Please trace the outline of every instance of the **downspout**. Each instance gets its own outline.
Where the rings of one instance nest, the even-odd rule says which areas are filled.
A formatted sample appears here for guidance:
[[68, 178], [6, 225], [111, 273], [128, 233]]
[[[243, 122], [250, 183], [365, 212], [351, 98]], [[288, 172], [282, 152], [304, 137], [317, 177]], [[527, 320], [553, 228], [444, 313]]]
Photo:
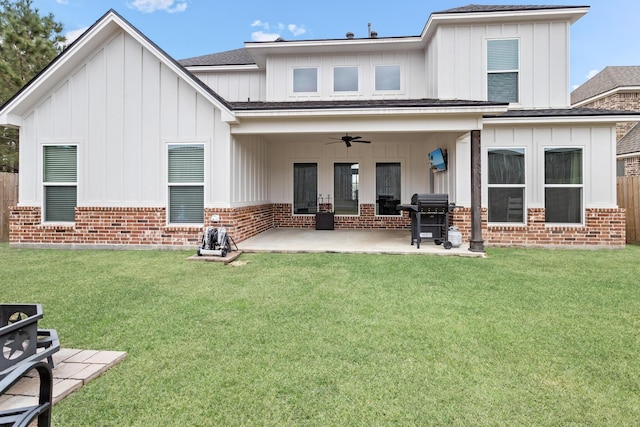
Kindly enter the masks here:
[[481, 198], [481, 130], [473, 130], [471, 133], [471, 236], [469, 250], [473, 252], [484, 252], [484, 242], [482, 238]]

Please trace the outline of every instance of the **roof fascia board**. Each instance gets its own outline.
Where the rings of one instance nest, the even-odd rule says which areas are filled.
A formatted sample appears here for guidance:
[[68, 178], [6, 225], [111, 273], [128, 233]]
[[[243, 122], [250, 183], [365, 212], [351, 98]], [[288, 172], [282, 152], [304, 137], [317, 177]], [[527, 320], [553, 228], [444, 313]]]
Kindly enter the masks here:
[[485, 117], [483, 120], [486, 125], [519, 125], [542, 124], [608, 124], [613, 125], [624, 122], [636, 122], [640, 121], [640, 114], [634, 115], [609, 115], [595, 116], [591, 115], [583, 116], [551, 116], [529, 117]]
[[590, 103], [615, 94], [617, 93], [634, 92], [640, 92], [640, 86], [624, 86], [622, 87], [618, 87], [602, 93], [591, 97], [581, 101], [575, 104], [572, 104], [573, 107], [580, 107]]
[[204, 72], [225, 72], [229, 71], [236, 72], [255, 71], [260, 69], [256, 64], [248, 64], [246, 65], [225, 65], [217, 66], [213, 65], [201, 66], [185, 66], [186, 69], [193, 73]]
[[78, 61], [73, 59], [82, 52], [86, 51], [88, 55], [116, 33], [118, 28], [124, 31], [152, 53], [160, 61], [170, 69], [180, 76], [195, 90], [207, 99], [222, 112], [223, 119], [228, 122], [234, 122], [233, 114], [230, 109], [195, 81], [196, 77], [192, 75], [139, 31], [113, 10], [110, 10], [78, 39], [56, 58], [39, 74], [32, 80], [12, 99], [6, 104], [0, 113], [0, 123], [16, 111], [17, 107], [27, 100], [33, 95], [38, 93], [40, 88], [49, 89], [44, 86], [50, 77], [59, 73], [65, 74], [70, 72], [78, 66]]
[[624, 159], [628, 158], [637, 157], [640, 155], [640, 151], [637, 151], [633, 152], [622, 154], [616, 156], [617, 159]]
[[497, 107], [435, 107], [421, 108], [417, 107], [373, 108], [342, 108], [320, 109], [294, 109], [272, 110], [250, 110], [236, 111], [236, 115], [239, 119], [246, 118], [277, 118], [306, 117], [356, 116], [407, 115], [438, 115], [475, 114], [479, 115], [488, 114], [498, 114], [507, 112], [507, 107], [495, 106]]
[[426, 118], [422, 116], [393, 116], [387, 115], [383, 118], [354, 116], [344, 117], [326, 117], [322, 120], [312, 117], [299, 118], [294, 122], [286, 118], [277, 119], [257, 118], [243, 120], [240, 126], [231, 126], [231, 134], [236, 135], [250, 135], [323, 133], [343, 131], [347, 127], [354, 132], [401, 132], [405, 133], [422, 132], [447, 132], [466, 133], [473, 129], [483, 129], [482, 117], [477, 114], [468, 114], [464, 115], [442, 115]]
[[314, 54], [360, 52], [378, 52], [419, 49], [423, 47], [421, 36], [408, 36], [406, 37], [365, 38], [349, 39], [310, 40], [298, 41], [250, 42], [245, 42], [245, 46], [258, 65], [263, 68], [266, 64], [266, 57], [269, 55]]

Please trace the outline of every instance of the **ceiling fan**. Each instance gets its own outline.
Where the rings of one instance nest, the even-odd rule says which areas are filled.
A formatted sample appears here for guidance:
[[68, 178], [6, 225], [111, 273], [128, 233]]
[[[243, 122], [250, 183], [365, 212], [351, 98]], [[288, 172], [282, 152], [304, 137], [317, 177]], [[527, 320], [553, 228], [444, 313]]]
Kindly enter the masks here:
[[346, 134], [340, 138], [330, 138], [336, 140], [333, 142], [329, 142], [328, 144], [340, 142], [340, 141], [344, 142], [347, 148], [350, 147], [352, 142], [357, 143], [371, 143], [371, 141], [360, 139], [363, 137], [359, 136], [350, 136], [351, 135]]

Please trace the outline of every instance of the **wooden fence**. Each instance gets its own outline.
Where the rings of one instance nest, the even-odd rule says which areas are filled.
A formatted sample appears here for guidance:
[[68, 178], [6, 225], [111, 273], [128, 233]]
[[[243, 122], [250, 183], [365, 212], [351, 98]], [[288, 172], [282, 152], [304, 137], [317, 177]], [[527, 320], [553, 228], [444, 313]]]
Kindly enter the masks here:
[[640, 176], [625, 176], [617, 178], [617, 202], [618, 206], [626, 208], [626, 240], [630, 243], [640, 243]]
[[8, 173], [0, 172], [0, 241], [9, 241], [9, 207], [14, 206], [18, 203], [18, 174], [14, 173]]

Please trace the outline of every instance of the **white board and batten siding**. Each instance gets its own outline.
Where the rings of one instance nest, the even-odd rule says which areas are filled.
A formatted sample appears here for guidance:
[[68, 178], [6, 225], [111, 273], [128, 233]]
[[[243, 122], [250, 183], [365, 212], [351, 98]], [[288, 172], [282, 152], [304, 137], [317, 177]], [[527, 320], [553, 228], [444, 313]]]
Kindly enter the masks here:
[[325, 139], [314, 139], [308, 137], [298, 141], [269, 141], [269, 192], [273, 203], [291, 203], [293, 195], [293, 164], [298, 163], [316, 163], [318, 167], [318, 193], [325, 196], [329, 194], [333, 197], [333, 163], [353, 162], [359, 164], [359, 203], [372, 204], [376, 203], [376, 163], [397, 162], [401, 164], [401, 199], [403, 203], [409, 203], [413, 193], [427, 193], [433, 185], [437, 192], [448, 193], [452, 199], [455, 198], [455, 162], [449, 161], [450, 170], [446, 173], [433, 174], [429, 168], [428, 153], [437, 148], [446, 149], [450, 152], [455, 150], [455, 134], [436, 133], [428, 135], [422, 134], [404, 135], [398, 139], [391, 134], [377, 134], [373, 144], [361, 144], [355, 143], [348, 149], [343, 143], [327, 144]]
[[[205, 170], [215, 162], [217, 173], [216, 185], [208, 187], [204, 203], [229, 200], [230, 163], [219, 159], [229, 156], [228, 148], [229, 138], [228, 125], [222, 123], [219, 111], [206, 99], [162, 61], [124, 31], [119, 31], [59, 83], [25, 118], [21, 131], [22, 181], [20, 199], [22, 205], [42, 204], [42, 144], [78, 144], [78, 206], [107, 206], [158, 207], [165, 206], [167, 198], [167, 143], [205, 143]], [[212, 143], [221, 138], [221, 144]]]
[[[500, 148], [516, 147], [525, 149], [526, 188], [527, 206], [533, 208], [543, 208], [545, 204], [544, 181], [544, 149], [554, 147], [574, 147], [583, 149], [583, 195], [585, 208], [617, 208], [615, 161], [615, 128], [609, 125], [586, 125], [584, 126], [530, 127], [503, 127], [485, 126], [482, 135], [482, 163], [487, 165], [487, 150], [493, 147]], [[487, 201], [487, 187], [483, 186], [482, 200]], [[487, 170], [482, 168], [483, 182], [487, 182]], [[602, 143], [610, 140], [610, 144]]]
[[[419, 99], [425, 97], [424, 60], [424, 51], [413, 51], [385, 53], [336, 54], [310, 55], [287, 55], [268, 57], [266, 69], [267, 81], [267, 101], [292, 101], [340, 99], [371, 99], [382, 98], [405, 99]], [[401, 70], [401, 91], [375, 92], [375, 67], [379, 65], [399, 65]], [[355, 92], [333, 92], [333, 69], [337, 66], [354, 66], [359, 68], [359, 90]], [[293, 69], [299, 67], [318, 67], [318, 93], [293, 93]]]
[[451, 25], [439, 27], [428, 46], [426, 56], [427, 61], [428, 97], [451, 99], [487, 100], [487, 40], [511, 38], [519, 40], [519, 100], [518, 105], [524, 108], [565, 108], [570, 105], [569, 68], [569, 47], [570, 23], [565, 21], [553, 22], [518, 23], [499, 25], [469, 25], [461, 26]]
[[233, 72], [225, 71], [197, 71], [192, 73], [224, 99], [230, 102], [262, 101], [266, 100], [266, 78], [263, 71], [249, 71], [242, 70]]

